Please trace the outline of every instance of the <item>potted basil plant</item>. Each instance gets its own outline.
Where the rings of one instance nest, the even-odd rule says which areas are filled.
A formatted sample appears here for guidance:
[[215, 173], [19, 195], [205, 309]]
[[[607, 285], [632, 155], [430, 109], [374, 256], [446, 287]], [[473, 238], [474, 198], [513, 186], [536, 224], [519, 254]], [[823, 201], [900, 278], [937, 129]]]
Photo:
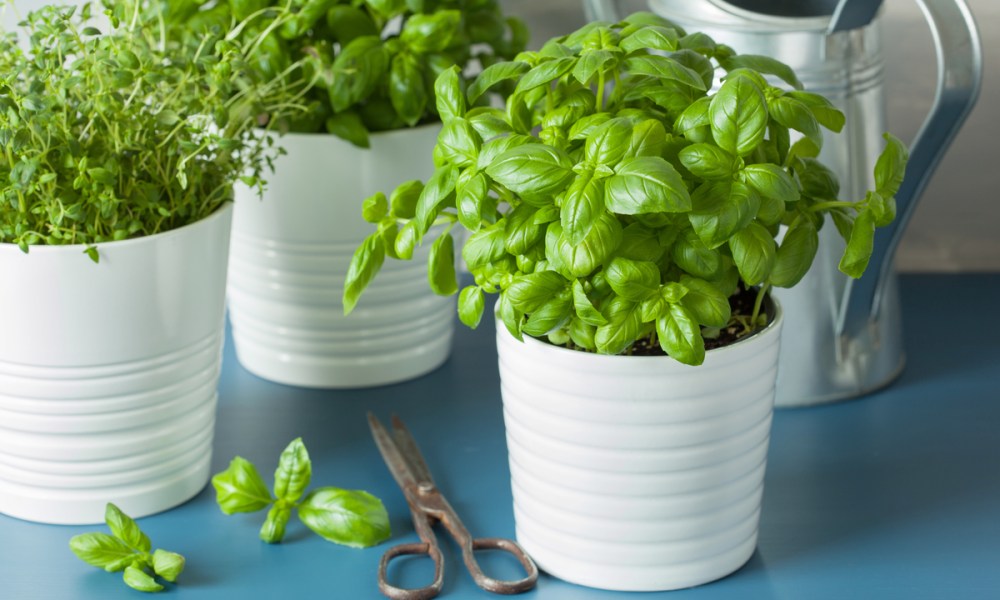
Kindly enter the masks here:
[[129, 0], [104, 1], [111, 29], [104, 33], [91, 26], [92, 5], [45, 7], [28, 15], [17, 31], [0, 36], [0, 331], [0, 512], [24, 519], [54, 523], [98, 523], [109, 500], [137, 517], [166, 509], [195, 496], [208, 481], [223, 334], [224, 302], [233, 182], [239, 178], [256, 187], [271, 157], [267, 140], [254, 135], [255, 115], [264, 110], [283, 115], [293, 94], [282, 81], [259, 79], [247, 62], [250, 48], [230, 39], [190, 39], [191, 45], [164, 43], [159, 26], [142, 18], [143, 4]]
[[[274, 6], [288, 4], [295, 17], [270, 32], [256, 49], [255, 63], [263, 72], [312, 85], [304, 98], [308, 113], [279, 123], [287, 155], [281, 156], [262, 200], [243, 190], [237, 190], [228, 298], [238, 359], [250, 372], [280, 383], [313, 387], [357, 387], [379, 385], [416, 377], [438, 367], [450, 355], [454, 302], [427, 292], [420, 269], [402, 264], [389, 272], [350, 321], [342, 319], [342, 281], [355, 246], [368, 234], [359, 210], [361, 201], [377, 190], [392, 188], [404, 181], [429, 177], [433, 166], [431, 156], [441, 123], [435, 109], [433, 84], [437, 74], [453, 65], [472, 69], [512, 57], [525, 45], [526, 32], [519, 20], [503, 18], [496, 0], [393, 0], [337, 1], [220, 0], [213, 2], [168, 3], [168, 21], [194, 28], [225, 30], [231, 21], [258, 15], [259, 28], [265, 28]], [[287, 67], [302, 59], [301, 69]]]
[[[445, 124], [435, 151], [436, 169], [419, 196], [411, 220], [383, 209], [379, 229], [401, 225], [392, 247], [381, 232], [372, 233], [356, 251], [346, 282], [344, 304], [349, 310], [388, 256], [407, 258], [436, 221], [471, 231], [462, 253], [475, 282], [459, 293], [458, 317], [471, 328], [481, 322], [485, 294], [496, 293], [497, 342], [518, 540], [545, 571], [572, 582], [606, 589], [663, 590], [693, 586], [722, 577], [744, 565], [755, 549], [774, 392], [782, 309], [769, 296], [770, 289], [794, 285], [808, 271], [817, 249], [817, 231], [832, 221], [848, 242], [839, 267], [850, 276], [861, 276], [869, 259], [875, 227], [890, 223], [906, 159], [905, 147], [891, 135], [875, 169], [876, 189], [857, 201], [838, 200], [836, 176], [818, 161], [822, 128], [841, 130], [845, 117], [820, 95], [804, 92], [790, 68], [767, 57], [734, 54], [732, 49], [644, 12], [617, 23], [598, 22], [485, 70], [463, 95], [456, 72], [447, 70], [437, 81], [437, 103]], [[449, 233], [433, 239], [428, 270], [431, 287], [444, 295], [457, 291]], [[484, 91], [505, 80], [516, 85], [503, 112], [467, 109]]]

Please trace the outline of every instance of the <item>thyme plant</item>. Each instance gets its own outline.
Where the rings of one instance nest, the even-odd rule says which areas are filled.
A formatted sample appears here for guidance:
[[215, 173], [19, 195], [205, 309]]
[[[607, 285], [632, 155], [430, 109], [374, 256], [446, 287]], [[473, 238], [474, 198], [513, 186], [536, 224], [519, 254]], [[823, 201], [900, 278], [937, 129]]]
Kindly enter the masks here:
[[[848, 243], [839, 268], [851, 277], [860, 277], [870, 259], [874, 230], [895, 218], [894, 200], [907, 159], [905, 147], [891, 135], [875, 169], [876, 188], [860, 200], [838, 201], [839, 186], [834, 173], [817, 160], [823, 139], [821, 128], [840, 131], [845, 117], [824, 97], [804, 91], [790, 68], [768, 57], [735, 54], [732, 49], [650, 14], [640, 12], [619, 23], [595, 23], [486, 70], [463, 92], [456, 70], [445, 71], [436, 81], [437, 108], [445, 123], [434, 152], [436, 169], [428, 183], [406, 182], [387, 198], [380, 193], [365, 201], [364, 217], [379, 227], [357, 250], [346, 278], [343, 304], [348, 314], [386, 258], [408, 259], [435, 222], [445, 230], [433, 240], [428, 266], [429, 284], [440, 295], [457, 292], [451, 230], [457, 223], [472, 233], [461, 252], [476, 282], [462, 290], [457, 303], [461, 321], [474, 328], [484, 312], [484, 293], [500, 293], [495, 311], [512, 335], [546, 337], [551, 343], [616, 355], [644, 339], [686, 365], [701, 364], [705, 354], [704, 338], [740, 320], [731, 310], [730, 297], [741, 287], [759, 290], [753, 314], [741, 316], [744, 334], [762, 326], [760, 304], [770, 287], [794, 286], [810, 268], [818, 248], [818, 232], [828, 215]], [[471, 107], [485, 92], [504, 81], [516, 84], [505, 108]], [[779, 245], [779, 226], [788, 228]]]
[[163, 20], [142, 18], [147, 5], [137, 0], [103, 0], [112, 30], [103, 33], [89, 24], [94, 5], [46, 7], [27, 15], [17, 31], [2, 33], [0, 45], [0, 242], [18, 244], [26, 253], [31, 245], [85, 244], [87, 253], [97, 262], [97, 244], [155, 234], [192, 223], [213, 213], [232, 198], [232, 185], [238, 178], [258, 188], [274, 152], [269, 139], [254, 134], [258, 114], [291, 115], [304, 109], [297, 104], [303, 91], [280, 77], [270, 78], [251, 66], [248, 58], [269, 30], [265, 29], [256, 38], [242, 34], [249, 21], [222, 35], [187, 36], [184, 40], [168, 40]]

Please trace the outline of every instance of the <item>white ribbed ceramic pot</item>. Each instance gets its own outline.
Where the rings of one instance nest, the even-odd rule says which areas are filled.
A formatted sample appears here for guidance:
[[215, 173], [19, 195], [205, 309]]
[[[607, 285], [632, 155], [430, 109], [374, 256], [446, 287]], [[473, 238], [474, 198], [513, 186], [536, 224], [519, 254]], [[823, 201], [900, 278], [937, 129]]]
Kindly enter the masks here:
[[416, 250], [412, 261], [386, 260], [381, 273], [372, 282], [351, 315], [344, 317], [341, 299], [344, 281], [353, 252], [375, 228], [361, 218], [362, 200], [378, 191], [388, 194], [399, 184], [411, 179], [427, 180], [433, 173], [432, 151], [441, 125], [371, 134], [371, 149], [360, 149], [334, 136], [323, 134], [290, 134], [277, 139], [288, 153], [278, 158], [263, 199], [247, 189], [238, 189], [230, 260], [229, 311], [238, 358], [249, 372], [276, 382], [300, 386], [333, 388], [377, 386], [415, 378], [440, 366], [449, 355], [453, 330], [454, 298], [434, 295], [427, 284], [426, 261], [432, 235]]
[[0, 246], [0, 513], [28, 520], [59, 524], [102, 523], [106, 502], [113, 502], [134, 517], [160, 512], [184, 502], [199, 492], [208, 482], [223, 337], [226, 274], [232, 211], [231, 203], [199, 222], [164, 233], [130, 240], [98, 244], [100, 263], [94, 264], [80, 246], [33, 246], [27, 255], [11, 243]]
[[521, 344], [498, 322], [497, 343], [512, 484], [517, 539], [547, 573], [573, 583], [610, 590], [649, 591], [680, 589], [719, 579], [743, 566], [753, 553], [756, 543], [774, 395], [781, 317], [777, 317], [764, 331], [730, 346], [708, 351], [703, 365], [691, 368], [666, 357], [607, 356], [562, 349], [528, 337]]

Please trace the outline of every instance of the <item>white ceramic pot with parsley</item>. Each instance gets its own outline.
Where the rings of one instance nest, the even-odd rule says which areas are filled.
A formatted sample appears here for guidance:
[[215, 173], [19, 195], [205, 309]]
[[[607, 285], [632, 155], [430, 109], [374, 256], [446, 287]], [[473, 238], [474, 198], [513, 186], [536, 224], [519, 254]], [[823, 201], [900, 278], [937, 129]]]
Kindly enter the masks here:
[[[31, 37], [23, 54], [11, 38], [0, 40], [0, 113], [5, 149], [0, 160], [0, 318], [0, 512], [24, 519], [53, 523], [99, 523], [110, 500], [139, 516], [165, 510], [196, 495], [207, 484], [223, 340], [224, 298], [232, 208], [232, 183], [242, 175], [253, 183], [266, 164], [266, 147], [254, 136], [250, 108], [267, 104], [271, 93], [286, 94], [238, 70], [239, 45], [219, 46], [201, 62], [182, 62], [195, 39], [162, 47], [158, 28], [146, 22], [136, 3], [111, 2], [113, 28], [104, 35], [89, 26], [88, 9], [47, 8], [30, 15], [19, 32]], [[229, 102], [237, 85], [246, 91], [242, 101]]]
[[[770, 288], [794, 285], [813, 264], [818, 229], [830, 214], [848, 241], [840, 269], [856, 277], [867, 267], [875, 226], [889, 223], [906, 158], [903, 146], [892, 137], [874, 172], [878, 190], [855, 202], [831, 198], [833, 174], [817, 161], [820, 125], [839, 130], [844, 118], [823, 97], [803, 92], [788, 66], [761, 56], [741, 56], [700, 33], [689, 33], [652, 14], [639, 13], [618, 24], [596, 23], [483, 72], [464, 95], [453, 72], [439, 77], [437, 97], [444, 124], [436, 152], [441, 158], [408, 224], [415, 242], [441, 219], [472, 232], [461, 253], [475, 281], [459, 293], [459, 318], [471, 328], [480, 323], [487, 294], [500, 294], [495, 307], [501, 387], [508, 437], [517, 538], [544, 571], [574, 583], [615, 590], [666, 590], [693, 586], [726, 576], [744, 564], [754, 551], [773, 403], [781, 311], [768, 297]], [[377, 232], [358, 252], [346, 288], [357, 295], [379, 270]], [[517, 84], [503, 111], [466, 107], [500, 80]], [[444, 263], [430, 263], [431, 286], [444, 293], [457, 285]], [[767, 75], [786, 81], [780, 88], [770, 84]], [[805, 136], [791, 144], [792, 130]]]
[[[433, 150], [441, 122], [435, 112], [433, 85], [436, 74], [453, 65], [478, 66], [513, 57], [524, 44], [525, 31], [520, 21], [503, 17], [495, 0], [462, 0], [445, 4], [375, 0], [345, 4], [330, 0], [311, 0], [293, 5], [294, 18], [267, 34], [253, 63], [266, 72], [310, 84], [309, 91], [289, 101], [307, 108], [307, 113], [278, 124], [285, 134], [275, 139], [287, 153], [276, 160], [274, 174], [262, 199], [247, 190], [237, 190], [228, 303], [238, 358], [244, 367], [263, 378], [291, 385], [331, 388], [383, 385], [423, 375], [442, 364], [450, 354], [454, 302], [427, 291], [421, 268], [402, 264], [389, 270], [349, 322], [343, 318], [342, 283], [355, 248], [369, 231], [359, 212], [363, 200], [380, 190], [391, 189], [409, 180], [426, 180], [433, 171]], [[239, 19], [265, 8], [257, 27], [267, 27], [266, 9], [279, 1], [218, 2], [186, 15], [183, 10], [172, 19], [193, 27], [226, 26], [230, 15]], [[414, 198], [406, 197], [394, 207], [400, 218], [411, 218]], [[288, 68], [301, 59], [302, 68]]]

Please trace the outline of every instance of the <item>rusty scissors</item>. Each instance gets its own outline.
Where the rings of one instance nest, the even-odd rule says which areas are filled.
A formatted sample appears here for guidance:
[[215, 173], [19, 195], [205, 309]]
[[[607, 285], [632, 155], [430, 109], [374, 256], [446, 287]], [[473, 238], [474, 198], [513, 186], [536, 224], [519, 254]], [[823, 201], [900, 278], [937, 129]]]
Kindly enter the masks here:
[[[411, 435], [398, 416], [392, 415], [392, 434], [369, 412], [368, 417], [374, 439], [390, 471], [402, 489], [411, 510], [415, 528], [421, 542], [397, 545], [386, 551], [379, 564], [378, 577], [380, 591], [390, 598], [401, 600], [421, 600], [435, 597], [441, 592], [443, 584], [443, 558], [432, 526], [438, 521], [445, 527], [460, 547], [464, 563], [477, 585], [486, 591], [502, 594], [516, 594], [533, 588], [539, 575], [536, 565], [519, 544], [509, 539], [495, 538], [473, 538], [459, 519], [454, 510], [434, 484], [428, 468]], [[403, 555], [427, 555], [432, 559], [435, 567], [433, 581], [425, 587], [409, 589], [392, 586], [387, 579], [388, 566], [393, 559]], [[484, 574], [474, 555], [475, 550], [502, 550], [514, 556], [525, 569], [526, 575], [523, 579], [508, 581], [494, 579]]]

